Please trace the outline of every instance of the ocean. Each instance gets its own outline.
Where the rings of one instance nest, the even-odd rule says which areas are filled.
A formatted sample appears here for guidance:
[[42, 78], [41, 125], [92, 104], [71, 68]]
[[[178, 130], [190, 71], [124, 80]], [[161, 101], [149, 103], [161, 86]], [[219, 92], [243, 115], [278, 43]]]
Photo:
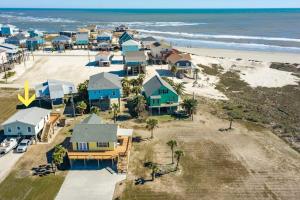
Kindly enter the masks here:
[[159, 39], [163, 39], [170, 42], [174, 45], [192, 47], [215, 48], [264, 51], [289, 52], [300, 53], [300, 9], [6, 9], [0, 8], [0, 24], [12, 24], [22, 29], [27, 29], [32, 28], [50, 32], [56, 32], [64, 30], [75, 30], [79, 27], [90, 24], [96, 24], [103, 28], [112, 28], [117, 25], [122, 24], [127, 24], [130, 28], [138, 30], [142, 36], [153, 36]]

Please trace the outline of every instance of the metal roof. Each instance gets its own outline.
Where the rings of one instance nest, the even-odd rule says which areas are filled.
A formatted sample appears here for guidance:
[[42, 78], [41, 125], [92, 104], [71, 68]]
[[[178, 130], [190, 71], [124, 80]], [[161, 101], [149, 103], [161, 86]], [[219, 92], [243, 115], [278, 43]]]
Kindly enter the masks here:
[[147, 60], [147, 56], [144, 51], [135, 51], [133, 52], [126, 52], [125, 55], [125, 61], [128, 62], [146, 62]]
[[122, 89], [121, 80], [117, 75], [105, 72], [103, 72], [98, 74], [97, 74], [90, 77], [88, 86], [88, 90], [97, 90], [114, 89]]
[[160, 76], [156, 75], [153, 77], [143, 85], [144, 91], [147, 97], [151, 96], [155, 91], [161, 88], [161, 86], [164, 86], [176, 94], [178, 94], [177, 93], [172, 86], [161, 78]]
[[129, 40], [123, 43], [122, 42], [122, 46], [140, 46], [140, 43], [134, 40]]

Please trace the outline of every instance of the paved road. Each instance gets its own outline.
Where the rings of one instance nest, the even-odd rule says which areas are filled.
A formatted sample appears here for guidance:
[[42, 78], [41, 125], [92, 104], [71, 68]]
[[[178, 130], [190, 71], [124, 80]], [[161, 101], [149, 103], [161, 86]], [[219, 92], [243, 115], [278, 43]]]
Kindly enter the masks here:
[[18, 160], [22, 157], [23, 153], [13, 153], [12, 151], [2, 157], [0, 157], [0, 183], [5, 179]]
[[127, 175], [123, 175], [111, 174], [107, 169], [103, 169], [99, 170], [73, 170], [69, 171], [67, 176], [55, 200], [70, 200], [68, 199], [77, 200], [112, 200], [115, 188], [116, 183], [125, 179]]

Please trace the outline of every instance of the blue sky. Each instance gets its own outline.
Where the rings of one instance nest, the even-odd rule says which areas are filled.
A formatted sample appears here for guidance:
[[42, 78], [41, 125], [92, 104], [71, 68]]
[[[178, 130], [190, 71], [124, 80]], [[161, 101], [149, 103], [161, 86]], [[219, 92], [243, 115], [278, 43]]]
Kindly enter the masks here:
[[300, 8], [300, 0], [126, 0], [62, 0], [0, 0], [0, 7], [5, 8]]

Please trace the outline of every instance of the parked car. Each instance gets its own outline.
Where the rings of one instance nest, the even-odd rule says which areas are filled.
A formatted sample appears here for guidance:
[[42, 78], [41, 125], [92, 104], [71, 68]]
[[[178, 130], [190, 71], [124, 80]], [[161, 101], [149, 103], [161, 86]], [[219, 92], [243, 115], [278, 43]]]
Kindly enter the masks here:
[[31, 140], [27, 139], [23, 139], [19, 144], [16, 150], [18, 153], [22, 153], [27, 151], [29, 145], [30, 147], [31, 143]]
[[0, 155], [3, 155], [8, 153], [12, 150], [16, 148], [18, 144], [18, 142], [16, 138], [11, 138], [9, 139], [5, 139], [0, 145]]

